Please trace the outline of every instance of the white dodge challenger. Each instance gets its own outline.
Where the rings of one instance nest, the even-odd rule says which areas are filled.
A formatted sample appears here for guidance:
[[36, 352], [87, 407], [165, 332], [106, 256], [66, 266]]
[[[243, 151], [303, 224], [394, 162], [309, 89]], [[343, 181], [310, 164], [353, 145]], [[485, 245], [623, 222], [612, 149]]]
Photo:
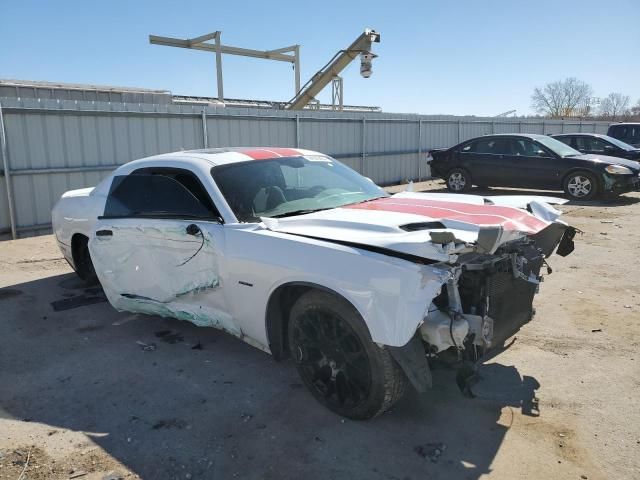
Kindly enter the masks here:
[[552, 251], [564, 256], [573, 250], [574, 229], [558, 219], [560, 212], [549, 205], [564, 200], [526, 196], [485, 197], [470, 195], [405, 192], [393, 195], [329, 156], [307, 150], [287, 148], [225, 148], [177, 152], [141, 159], [122, 165], [96, 187], [66, 192], [52, 210], [53, 228], [62, 253], [83, 280], [100, 282], [111, 305], [118, 310], [175, 318], [226, 331], [280, 359], [292, 356], [303, 381], [318, 401], [337, 413], [355, 419], [368, 419], [385, 411], [401, 397], [408, 383], [421, 392], [431, 386], [429, 359], [437, 357], [462, 365], [478, 363], [487, 352], [499, 347], [533, 316], [532, 302], [541, 280], [540, 270]]

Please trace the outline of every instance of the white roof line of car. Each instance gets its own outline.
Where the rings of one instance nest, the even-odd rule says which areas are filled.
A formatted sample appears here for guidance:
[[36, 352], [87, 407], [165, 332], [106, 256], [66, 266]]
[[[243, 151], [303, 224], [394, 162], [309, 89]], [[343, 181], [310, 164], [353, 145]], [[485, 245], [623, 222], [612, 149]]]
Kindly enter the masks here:
[[[212, 167], [228, 163], [238, 163], [242, 161], [252, 161], [252, 158], [240, 159], [230, 162], [228, 156], [238, 153], [242, 154], [241, 147], [238, 147], [238, 150], [234, 150], [233, 147], [227, 151], [211, 152], [204, 152], [196, 150], [188, 150], [172, 152], [154, 155], [138, 159], [137, 160], [180, 160], [203, 160], [210, 164]], [[314, 151], [292, 147], [290, 148], [300, 151], [301, 155], [310, 154], [325, 155]], [[258, 150], [269, 150], [269, 147], [252, 147]], [[228, 161], [216, 161], [217, 156], [220, 160], [226, 156]], [[278, 158], [276, 155], [274, 158]], [[270, 147], [274, 148], [278, 147]]]

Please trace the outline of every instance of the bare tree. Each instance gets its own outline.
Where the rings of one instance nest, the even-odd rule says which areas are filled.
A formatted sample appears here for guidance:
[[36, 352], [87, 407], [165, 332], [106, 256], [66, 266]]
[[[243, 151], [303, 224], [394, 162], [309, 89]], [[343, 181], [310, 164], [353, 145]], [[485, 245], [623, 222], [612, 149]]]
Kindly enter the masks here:
[[537, 112], [553, 118], [576, 116], [583, 116], [589, 113], [590, 103], [590, 99], [592, 95], [592, 87], [586, 83], [574, 77], [550, 83], [542, 88], [536, 87], [532, 96], [532, 108]]
[[640, 99], [639, 99], [635, 106], [631, 107], [630, 111], [633, 119], [640, 119]]
[[615, 120], [620, 117], [628, 114], [629, 112], [630, 97], [628, 95], [624, 95], [620, 93], [610, 93], [607, 97], [602, 100], [600, 104], [600, 114], [613, 120]]

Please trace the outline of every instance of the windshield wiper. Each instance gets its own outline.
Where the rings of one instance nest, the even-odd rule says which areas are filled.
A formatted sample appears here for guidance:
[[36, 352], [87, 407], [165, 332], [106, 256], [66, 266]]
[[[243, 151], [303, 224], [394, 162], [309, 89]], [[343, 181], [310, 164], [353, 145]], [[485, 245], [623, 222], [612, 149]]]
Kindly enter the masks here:
[[329, 208], [308, 209], [304, 209], [296, 210], [275, 215], [270, 216], [269, 218], [282, 218], [292, 216], [302, 215], [335, 208], [337, 207], [327, 207]]

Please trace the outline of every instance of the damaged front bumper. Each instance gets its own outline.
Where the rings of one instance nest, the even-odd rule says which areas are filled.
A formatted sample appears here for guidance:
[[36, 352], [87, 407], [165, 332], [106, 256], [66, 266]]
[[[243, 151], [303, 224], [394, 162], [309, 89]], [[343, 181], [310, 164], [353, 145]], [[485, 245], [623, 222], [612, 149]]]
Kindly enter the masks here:
[[619, 194], [637, 191], [640, 191], [640, 175], [632, 174], [634, 175], [610, 175], [604, 172], [602, 176], [603, 180], [603, 188], [605, 193]]
[[543, 279], [541, 271], [546, 264], [547, 273], [551, 273], [551, 269], [546, 263], [546, 258], [555, 250], [558, 255], [565, 256], [572, 252], [576, 229], [559, 222], [554, 222], [537, 234], [503, 244], [493, 253], [469, 253], [460, 255], [454, 265], [441, 264], [442, 268], [448, 270], [449, 275], [438, 296], [434, 298], [416, 334], [406, 346], [390, 348], [390, 352], [401, 366], [416, 389], [422, 393], [431, 386], [431, 376], [427, 359], [438, 359], [467, 368], [469, 364], [476, 364], [493, 351], [503, 348], [505, 342], [534, 317], [533, 300]]

